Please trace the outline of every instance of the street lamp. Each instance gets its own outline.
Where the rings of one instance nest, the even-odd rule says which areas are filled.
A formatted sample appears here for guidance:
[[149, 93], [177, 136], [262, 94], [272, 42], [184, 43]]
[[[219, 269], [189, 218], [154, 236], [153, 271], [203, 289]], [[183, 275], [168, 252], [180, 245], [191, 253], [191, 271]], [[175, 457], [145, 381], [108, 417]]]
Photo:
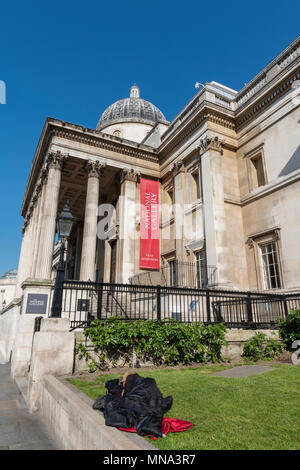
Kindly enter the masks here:
[[53, 298], [51, 312], [51, 317], [55, 317], [57, 318], [61, 317], [62, 302], [62, 298], [64, 275], [65, 268], [64, 265], [64, 260], [65, 242], [70, 236], [75, 218], [72, 216], [69, 205], [69, 201], [67, 201], [60, 215], [57, 220], [57, 231], [58, 237], [61, 241], [59, 259], [59, 264], [57, 270], [55, 283], [54, 288]]

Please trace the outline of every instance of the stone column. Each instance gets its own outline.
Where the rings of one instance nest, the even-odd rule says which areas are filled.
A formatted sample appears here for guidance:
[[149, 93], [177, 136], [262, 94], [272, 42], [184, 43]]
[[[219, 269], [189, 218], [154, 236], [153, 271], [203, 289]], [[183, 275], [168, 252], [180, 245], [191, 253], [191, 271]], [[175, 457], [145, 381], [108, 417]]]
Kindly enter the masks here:
[[96, 252], [97, 230], [98, 207], [99, 203], [99, 181], [103, 174], [106, 163], [97, 160], [93, 161], [88, 160], [85, 168], [88, 175], [88, 177], [85, 212], [83, 235], [81, 258], [80, 279], [86, 281], [88, 280], [95, 281], [95, 262]]
[[32, 277], [34, 264], [33, 256], [35, 249], [35, 245], [37, 229], [37, 222], [39, 213], [41, 184], [39, 182], [36, 186], [25, 217], [24, 224], [22, 228], [23, 237], [22, 242], [19, 259], [18, 274], [15, 292], [15, 296], [18, 297], [22, 296], [23, 292], [21, 288], [22, 282], [28, 277]]
[[26, 265], [28, 261], [28, 256], [30, 240], [28, 223], [30, 222], [25, 220], [24, 224], [22, 228], [22, 235], [23, 233], [21, 248], [19, 257], [19, 261], [17, 277], [15, 292], [15, 297], [20, 297], [24, 294], [21, 286], [26, 277]]
[[174, 194], [175, 196], [174, 200], [175, 204], [174, 211], [174, 215], [175, 233], [174, 231], [176, 254], [176, 259], [179, 261], [185, 261], [185, 252], [184, 245], [185, 247], [184, 227], [185, 217], [184, 213], [185, 195], [185, 169], [182, 159], [173, 164], [172, 170], [174, 181]]
[[200, 141], [200, 151], [203, 189], [204, 217], [204, 228], [206, 249], [207, 261], [208, 266], [217, 266], [217, 285], [221, 287], [231, 287], [232, 285], [230, 278], [229, 265], [229, 256], [224, 199], [222, 164], [222, 149], [224, 142], [220, 140], [217, 136], [213, 137], [208, 136]]
[[138, 179], [140, 174], [134, 170], [125, 168], [121, 171], [121, 190], [119, 204], [119, 245], [117, 271], [117, 282], [123, 283], [127, 283], [129, 278], [134, 274], [135, 256], [136, 221], [136, 188]]
[[44, 169], [41, 176], [39, 184], [39, 194], [40, 194], [38, 207], [37, 210], [36, 229], [34, 243], [33, 261], [31, 275], [32, 278], [36, 278], [38, 257], [40, 249], [41, 234], [43, 214], [44, 205], [46, 189], [47, 174], [47, 170]]
[[36, 271], [36, 277], [42, 279], [50, 279], [53, 259], [53, 252], [56, 229], [56, 222], [60, 187], [62, 167], [67, 157], [59, 151], [58, 152], [49, 154], [47, 160], [48, 176], [46, 188], [44, 205], [41, 226], [40, 241], [39, 248]]
[[32, 220], [31, 243], [31, 247], [30, 252], [31, 264], [30, 268], [29, 277], [34, 277], [35, 271], [35, 265], [34, 261], [36, 250], [38, 231], [38, 223], [40, 211], [41, 201], [40, 193], [41, 193], [42, 186], [39, 182], [36, 187], [35, 192], [33, 198], [34, 210], [32, 216]]

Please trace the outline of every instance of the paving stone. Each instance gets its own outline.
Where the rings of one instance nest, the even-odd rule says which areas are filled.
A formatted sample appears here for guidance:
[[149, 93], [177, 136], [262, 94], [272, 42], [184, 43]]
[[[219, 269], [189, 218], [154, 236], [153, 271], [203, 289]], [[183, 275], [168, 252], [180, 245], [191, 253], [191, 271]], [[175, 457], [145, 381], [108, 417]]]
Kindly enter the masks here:
[[18, 408], [18, 404], [17, 400], [8, 400], [2, 401], [1, 399], [0, 404], [0, 411], [1, 409], [6, 410], [10, 410]]
[[231, 378], [242, 378], [250, 376], [257, 375], [274, 370], [274, 369], [269, 366], [255, 365], [251, 365], [247, 366], [240, 366], [220, 372], [212, 374], [214, 376], [226, 377]]
[[44, 421], [40, 413], [29, 413], [27, 406], [19, 390], [11, 378], [10, 373], [10, 364], [0, 364], [0, 450], [59, 450], [60, 446], [55, 440], [51, 432]]
[[43, 440], [38, 440], [40, 441], [29, 442], [31, 443], [26, 443], [14, 444], [9, 446], [9, 450], [57, 450], [57, 445], [54, 441], [48, 440], [49, 441]]

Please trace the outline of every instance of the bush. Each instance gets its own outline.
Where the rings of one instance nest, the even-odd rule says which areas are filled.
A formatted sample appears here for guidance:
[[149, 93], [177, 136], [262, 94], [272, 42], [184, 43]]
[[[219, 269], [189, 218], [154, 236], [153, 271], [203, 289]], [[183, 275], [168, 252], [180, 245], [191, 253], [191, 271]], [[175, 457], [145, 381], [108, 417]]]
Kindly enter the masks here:
[[279, 356], [282, 351], [283, 346], [281, 342], [277, 340], [273, 339], [268, 339], [266, 335], [258, 331], [256, 334], [245, 343], [243, 350], [243, 356], [256, 361], [260, 359], [273, 359], [278, 356]]
[[172, 365], [198, 363], [217, 362], [221, 360], [221, 347], [227, 344], [225, 340], [226, 326], [222, 324], [204, 326], [202, 323], [186, 324], [170, 319], [164, 322], [160, 322], [149, 320], [126, 321], [117, 317], [112, 317], [106, 320], [94, 320], [84, 332], [85, 337], [92, 342], [95, 359], [91, 356], [88, 346], [82, 342], [77, 346], [76, 350], [79, 355], [89, 361], [89, 367], [90, 371], [107, 368], [109, 361], [114, 366], [121, 357], [124, 361], [124, 365], [132, 360], [134, 350], [138, 359], [150, 361], [155, 365]]
[[280, 318], [278, 322], [279, 328], [279, 333], [282, 340], [284, 344], [287, 349], [291, 349], [292, 343], [296, 340], [300, 340], [300, 309], [293, 309], [289, 315], [284, 319]]

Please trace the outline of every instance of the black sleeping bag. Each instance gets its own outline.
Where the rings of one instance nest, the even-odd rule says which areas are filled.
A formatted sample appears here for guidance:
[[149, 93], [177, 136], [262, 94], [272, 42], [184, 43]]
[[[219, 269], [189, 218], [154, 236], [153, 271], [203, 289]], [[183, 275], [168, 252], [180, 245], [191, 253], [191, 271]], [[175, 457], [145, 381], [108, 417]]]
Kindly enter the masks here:
[[172, 395], [164, 398], [156, 384], [155, 380], [151, 378], [144, 378], [136, 374], [128, 375], [124, 388], [123, 397], [122, 394], [123, 388], [118, 379], [109, 381], [105, 385], [107, 392], [106, 396], [100, 395], [93, 404], [93, 408], [103, 411], [106, 425], [115, 427], [128, 429], [132, 427], [136, 427], [136, 432], [141, 435], [151, 435], [157, 437], [162, 437], [162, 425], [163, 415], [172, 407]]

